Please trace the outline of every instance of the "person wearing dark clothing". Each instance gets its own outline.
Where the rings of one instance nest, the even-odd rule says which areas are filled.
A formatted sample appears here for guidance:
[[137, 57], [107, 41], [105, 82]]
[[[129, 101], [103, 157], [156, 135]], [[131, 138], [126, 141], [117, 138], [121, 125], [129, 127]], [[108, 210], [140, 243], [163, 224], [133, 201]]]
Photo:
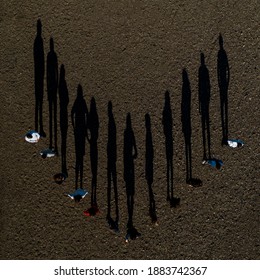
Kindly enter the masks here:
[[58, 61], [56, 53], [54, 50], [54, 43], [53, 38], [50, 38], [50, 50], [47, 56], [47, 88], [49, 107], [49, 124], [50, 142], [49, 147], [53, 149], [53, 131], [54, 133], [54, 142], [55, 148], [56, 154], [58, 150], [57, 143], [57, 101], [58, 79]]
[[39, 132], [38, 131], [38, 127], [40, 129], [39, 133], [41, 137], [46, 137], [46, 135], [43, 129], [43, 115], [42, 117], [43, 109], [43, 105], [44, 83], [44, 76], [45, 70], [44, 53], [43, 40], [41, 35], [42, 31], [42, 26], [40, 18], [37, 22], [37, 34], [34, 43], [33, 53], [34, 55], [34, 70], [35, 100], [35, 131]]
[[217, 67], [218, 84], [219, 88], [220, 98], [221, 116], [222, 132], [222, 145], [227, 145], [228, 143], [228, 89], [230, 78], [230, 73], [227, 55], [225, 50], [223, 46], [223, 38], [221, 34], [219, 36], [219, 46], [220, 48], [218, 52]]
[[[202, 52], [200, 56], [201, 64], [199, 68], [199, 112], [201, 115], [202, 130], [203, 144], [203, 160], [208, 159], [206, 158], [211, 158], [210, 143], [210, 120], [209, 116], [210, 94], [210, 82], [209, 73], [207, 68], [205, 64], [205, 57], [203, 53]], [[207, 150], [206, 147], [206, 141], [207, 143]]]
[[77, 93], [77, 97], [73, 105], [71, 112], [71, 117], [72, 125], [74, 130], [75, 146], [76, 157], [75, 180], [75, 189], [78, 189], [78, 179], [80, 173], [80, 188], [83, 189], [83, 161], [85, 153], [85, 142], [87, 123], [88, 111], [86, 103], [84, 99], [83, 94], [82, 86], [78, 85]]

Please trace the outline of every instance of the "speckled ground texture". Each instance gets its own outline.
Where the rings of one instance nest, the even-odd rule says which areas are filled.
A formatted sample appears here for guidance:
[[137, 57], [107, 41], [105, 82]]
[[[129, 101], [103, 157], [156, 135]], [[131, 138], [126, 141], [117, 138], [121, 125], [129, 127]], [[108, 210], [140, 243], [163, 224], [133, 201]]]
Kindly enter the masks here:
[[[260, 259], [259, 239], [259, 136], [259, 4], [257, 0], [239, 1], [222, 0], [180, 1], [68, 1], [31, 1], [3, 0], [0, 5], [0, 108], [1, 174], [0, 178], [1, 240], [0, 259]], [[45, 57], [49, 49], [49, 38], [53, 37], [59, 65], [64, 64], [70, 100], [69, 113], [76, 96], [78, 83], [82, 85], [85, 98], [89, 108], [91, 96], [95, 96], [100, 123], [98, 146], [99, 157], [97, 198], [101, 213], [97, 217], [88, 218], [83, 215], [83, 211], [90, 206], [90, 196], [85, 197], [78, 205], [63, 194], [74, 190], [75, 155], [73, 131], [70, 121], [67, 142], [67, 161], [69, 176], [63, 185], [53, 183], [52, 176], [61, 170], [61, 157], [42, 160], [38, 152], [48, 146], [48, 105], [45, 79], [43, 113], [44, 126], [47, 136], [34, 146], [24, 141], [25, 132], [34, 127], [34, 73], [33, 44], [36, 34], [36, 21], [41, 18]], [[106, 159], [107, 127], [107, 103], [111, 99], [117, 127], [118, 157], [117, 165], [120, 217], [120, 233], [116, 234], [109, 229], [105, 219], [107, 206], [106, 194], [107, 182]], [[132, 117], [132, 125], [138, 147], [138, 157], [135, 162], [136, 178], [136, 190], [134, 216], [134, 224], [142, 236], [128, 244], [124, 242], [127, 220], [126, 196], [123, 175], [123, 134], [128, 111]], [[224, 161], [224, 169], [220, 171], [202, 165], [202, 142], [200, 118], [198, 108], [198, 72], [201, 50], [205, 55], [205, 61], [210, 73], [211, 87], [210, 113], [213, 154]], [[245, 145], [240, 151], [221, 146], [221, 125], [217, 69], [218, 37], [220, 32], [223, 37], [230, 67], [229, 106], [229, 125], [230, 137], [244, 139]], [[198, 188], [189, 187], [185, 181], [185, 163], [184, 140], [181, 127], [182, 68], [187, 68], [192, 92], [192, 141], [193, 175], [203, 180], [203, 186]], [[179, 208], [171, 208], [166, 200], [166, 165], [162, 116], [165, 90], [170, 92], [174, 126], [174, 176], [175, 196], [180, 197], [181, 201]], [[155, 153], [154, 160], [154, 191], [159, 226], [151, 224], [148, 208], [148, 189], [144, 174], [145, 154], [145, 113], [150, 113]], [[89, 147], [86, 143], [86, 155], [84, 159], [84, 187], [90, 190], [91, 177]]]

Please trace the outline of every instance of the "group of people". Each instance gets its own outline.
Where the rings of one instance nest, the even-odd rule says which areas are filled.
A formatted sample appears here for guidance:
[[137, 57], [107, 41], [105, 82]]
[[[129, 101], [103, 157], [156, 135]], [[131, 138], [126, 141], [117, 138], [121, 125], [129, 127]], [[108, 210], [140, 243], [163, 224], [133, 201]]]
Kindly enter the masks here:
[[[97, 142], [99, 133], [99, 120], [95, 98], [92, 97], [89, 110], [84, 98], [82, 86], [78, 85], [76, 99], [71, 110], [71, 121], [74, 133], [76, 162], [75, 167], [75, 190], [67, 196], [79, 203], [89, 192], [83, 188], [83, 179], [85, 147], [86, 138], [90, 146], [90, 156], [92, 177], [91, 186], [91, 207], [83, 212], [87, 216], [93, 216], [99, 213], [97, 201], [97, 182], [98, 148]], [[50, 50], [47, 56], [47, 68], [46, 72], [49, 109], [49, 148], [40, 152], [41, 156], [45, 158], [59, 155], [58, 150], [57, 125], [57, 102], [59, 94], [60, 110], [61, 152], [61, 172], [54, 175], [54, 179], [57, 184], [62, 184], [68, 176], [66, 150], [66, 142], [68, 127], [68, 111], [69, 97], [65, 75], [65, 69], [62, 63], [59, 76], [57, 55], [54, 50], [54, 40], [50, 38]], [[119, 232], [119, 214], [117, 180], [117, 137], [116, 124], [113, 113], [112, 102], [109, 100], [107, 109], [108, 119], [107, 164], [107, 221], [110, 228], [116, 232]], [[126, 191], [128, 215], [126, 242], [130, 239], [135, 239], [141, 235], [134, 226], [133, 220], [135, 189], [135, 173], [134, 162], [138, 154], [135, 137], [131, 122], [131, 114], [127, 113], [126, 126], [124, 133], [124, 178]], [[42, 120], [45, 67], [41, 20], [37, 20], [37, 33], [34, 44], [35, 86], [35, 129], [28, 132], [25, 136], [26, 142], [37, 143], [41, 137], [46, 137]], [[209, 114], [210, 92], [210, 84], [209, 73], [205, 63], [205, 56], [201, 52], [201, 64], [199, 68], [199, 110], [201, 117], [203, 145], [203, 164], [208, 164], [219, 169], [224, 163], [220, 160], [212, 157], [210, 149], [210, 121]], [[234, 148], [244, 146], [243, 141], [228, 139], [228, 88], [230, 76], [227, 56], [223, 46], [223, 39], [220, 34], [219, 39], [220, 49], [218, 55], [218, 80], [220, 92], [222, 136], [222, 145], [227, 145]], [[183, 78], [181, 111], [182, 129], [185, 141], [186, 167], [186, 183], [195, 187], [203, 185], [201, 180], [192, 177], [191, 132], [191, 91], [187, 70], [183, 69]], [[162, 124], [165, 137], [166, 166], [167, 180], [166, 199], [172, 208], [180, 204], [180, 198], [174, 197], [173, 170], [173, 124], [170, 100], [170, 93], [166, 90], [165, 97], [165, 103], [162, 115]], [[149, 214], [153, 223], [157, 225], [157, 219], [154, 194], [153, 193], [153, 159], [154, 155], [150, 114], [145, 114], [146, 136], [146, 148], [145, 177], [147, 181], [149, 198]], [[113, 186], [114, 197], [115, 219], [111, 214], [111, 203], [112, 187]]]

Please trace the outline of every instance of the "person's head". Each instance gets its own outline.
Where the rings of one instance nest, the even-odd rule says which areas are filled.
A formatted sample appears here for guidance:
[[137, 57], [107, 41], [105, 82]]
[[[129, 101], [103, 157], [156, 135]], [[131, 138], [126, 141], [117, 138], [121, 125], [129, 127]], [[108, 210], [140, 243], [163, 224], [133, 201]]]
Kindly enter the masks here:
[[221, 34], [219, 34], [219, 45], [222, 50], [223, 47], [223, 38]]
[[83, 97], [83, 90], [81, 85], [79, 83], [77, 90], [77, 98], [82, 99]]
[[170, 94], [168, 90], [165, 92], [165, 101], [166, 103], [170, 103]]
[[64, 79], [65, 77], [65, 68], [63, 63], [60, 68], [60, 79]]
[[94, 112], [95, 110], [96, 112], [96, 102], [94, 97], [92, 97], [91, 100], [90, 106], [90, 110]]
[[33, 138], [31, 133], [27, 133], [26, 136], [28, 139], [32, 139]]
[[221, 165], [222, 166], [220, 162], [217, 160], [216, 161], [216, 167], [218, 170], [221, 169]]
[[54, 51], [54, 41], [52, 37], [50, 39], [50, 51]]
[[48, 154], [44, 153], [40, 156], [44, 159], [48, 158], [47, 157], [47, 155]]
[[200, 57], [201, 65], [205, 65], [205, 57], [204, 53], [201, 52]]
[[111, 116], [112, 114], [112, 103], [110, 100], [108, 103], [108, 115]]
[[129, 130], [131, 127], [131, 117], [130, 113], [128, 113], [126, 119], [126, 125]]
[[188, 74], [185, 68], [184, 68], [182, 72], [183, 83], [184, 81], [185, 83], [188, 79]]
[[80, 195], [75, 195], [74, 198], [75, 202], [79, 203], [82, 198], [82, 196]]
[[42, 28], [41, 20], [39, 18], [37, 21], [37, 35], [40, 36], [41, 36]]
[[150, 115], [147, 113], [145, 116], [145, 125], [147, 129], [150, 129], [151, 127], [151, 122]]

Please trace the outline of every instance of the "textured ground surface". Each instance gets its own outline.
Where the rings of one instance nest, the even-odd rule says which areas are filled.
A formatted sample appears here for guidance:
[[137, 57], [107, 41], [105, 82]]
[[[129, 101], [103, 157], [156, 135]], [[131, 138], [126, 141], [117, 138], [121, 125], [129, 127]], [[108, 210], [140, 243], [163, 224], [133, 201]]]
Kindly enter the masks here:
[[[24, 1], [8, 0], [0, 3], [0, 140], [1, 163], [0, 190], [1, 204], [0, 259], [260, 259], [259, 239], [259, 74], [259, 6], [256, 0], [242, 1], [91, 1]], [[33, 44], [36, 34], [36, 24], [38, 17], [42, 21], [45, 56], [49, 50], [49, 37], [53, 36], [59, 63], [65, 65], [70, 102], [69, 112], [76, 97], [77, 85], [81, 83], [88, 106], [93, 95], [96, 99], [101, 131], [98, 140], [99, 161], [98, 170], [98, 202], [101, 212], [99, 216], [88, 219], [82, 213], [90, 205], [90, 195], [77, 205], [63, 194], [74, 189], [74, 170], [75, 160], [73, 131], [70, 122], [67, 141], [69, 177], [60, 187], [52, 181], [53, 174], [60, 171], [61, 166], [60, 157], [44, 160], [39, 157], [39, 151], [48, 146], [48, 136], [35, 145], [27, 144], [23, 138], [26, 131], [34, 126], [34, 77]], [[107, 103], [110, 99], [113, 103], [114, 113], [117, 127], [118, 155], [117, 165], [120, 214], [120, 235], [110, 231], [105, 221], [107, 176], [106, 171]], [[125, 191], [123, 177], [123, 134], [127, 112], [132, 114], [132, 124], [138, 148], [138, 157], [135, 162], [136, 174], [136, 194], [134, 216], [134, 224], [143, 236], [137, 240], [125, 245], [124, 238], [126, 232], [127, 214]], [[211, 96], [210, 111], [213, 154], [224, 161], [224, 168], [221, 172], [202, 165], [202, 143], [200, 119], [198, 108], [198, 72], [201, 50], [204, 54], [211, 79]], [[221, 31], [224, 39], [224, 47], [228, 55], [231, 77], [229, 91], [229, 136], [243, 139], [246, 144], [242, 150], [232, 150], [221, 146], [221, 126], [217, 72], [218, 35]], [[184, 67], [188, 70], [192, 93], [192, 141], [193, 173], [203, 181], [203, 186], [195, 189], [185, 185], [185, 164], [184, 141], [181, 128], [181, 101], [182, 71]], [[161, 123], [165, 90], [170, 91], [174, 126], [174, 172], [175, 194], [182, 199], [180, 208], [170, 208], [166, 200], [166, 165], [163, 128]], [[145, 113], [150, 113], [155, 153], [154, 162], [154, 189], [159, 226], [152, 225], [148, 213], [148, 190], [144, 174], [145, 152]], [[91, 173], [89, 151], [84, 162], [84, 186], [90, 190]], [[45, 85], [44, 100], [44, 127], [48, 134], [48, 105]]]

